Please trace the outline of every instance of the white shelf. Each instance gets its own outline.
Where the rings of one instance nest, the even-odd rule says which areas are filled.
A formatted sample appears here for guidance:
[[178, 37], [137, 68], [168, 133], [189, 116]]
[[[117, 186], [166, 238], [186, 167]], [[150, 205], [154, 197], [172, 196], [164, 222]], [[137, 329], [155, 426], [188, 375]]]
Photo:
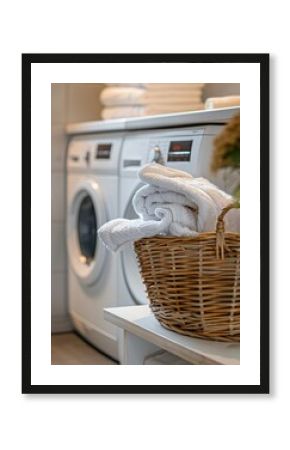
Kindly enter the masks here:
[[[141, 344], [139, 340], [150, 343], [150, 348], [152, 353], [153, 346], [163, 349], [193, 364], [240, 365], [240, 345], [237, 343], [226, 343], [210, 341], [184, 336], [169, 330], [161, 326], [151, 311], [148, 305], [142, 306], [134, 306], [107, 308], [103, 311], [105, 319], [119, 327], [129, 334], [132, 342], [132, 336], [137, 337], [136, 346], [136, 352], [142, 350], [144, 353], [142, 359], [146, 353]], [[130, 355], [131, 361], [136, 361], [140, 360], [140, 356], [136, 355]], [[134, 351], [134, 346], [131, 341], [130, 346], [130, 352]], [[139, 364], [135, 362], [128, 362], [125, 356], [126, 364]], [[126, 347], [123, 354], [128, 355]], [[124, 346], [128, 345], [125, 338]]]
[[148, 129], [186, 126], [207, 124], [216, 123], [226, 123], [235, 115], [240, 111], [240, 107], [233, 107], [187, 112], [174, 113], [161, 115], [125, 118], [119, 119], [103, 120], [88, 122], [67, 124], [66, 129], [66, 133], [69, 135], [73, 135], [85, 133], [97, 133], [106, 132]]

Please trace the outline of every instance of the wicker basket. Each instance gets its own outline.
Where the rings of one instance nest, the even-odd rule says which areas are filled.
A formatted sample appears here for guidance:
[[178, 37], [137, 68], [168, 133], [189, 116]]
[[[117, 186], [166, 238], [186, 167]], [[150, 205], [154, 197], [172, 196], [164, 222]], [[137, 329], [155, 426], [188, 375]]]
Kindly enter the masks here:
[[224, 232], [223, 217], [232, 206], [224, 209], [218, 219], [217, 223], [216, 232], [201, 233], [196, 237], [161, 237], [145, 238], [135, 242], [135, 250], [139, 266], [154, 315], [163, 326], [184, 335], [218, 341], [231, 342], [239, 342], [240, 338], [240, 234]]

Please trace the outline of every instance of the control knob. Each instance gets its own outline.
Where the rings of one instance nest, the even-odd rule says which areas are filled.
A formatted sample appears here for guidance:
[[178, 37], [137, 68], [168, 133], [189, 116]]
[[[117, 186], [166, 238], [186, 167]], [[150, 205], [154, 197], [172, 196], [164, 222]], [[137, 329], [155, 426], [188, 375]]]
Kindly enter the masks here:
[[90, 151], [87, 151], [85, 155], [85, 158], [84, 158], [86, 162], [87, 165], [89, 165], [90, 161]]
[[153, 153], [151, 162], [155, 162], [160, 164], [164, 164], [164, 160], [162, 155], [160, 147], [156, 145], [157, 146], [154, 146], [151, 152], [152, 153]]

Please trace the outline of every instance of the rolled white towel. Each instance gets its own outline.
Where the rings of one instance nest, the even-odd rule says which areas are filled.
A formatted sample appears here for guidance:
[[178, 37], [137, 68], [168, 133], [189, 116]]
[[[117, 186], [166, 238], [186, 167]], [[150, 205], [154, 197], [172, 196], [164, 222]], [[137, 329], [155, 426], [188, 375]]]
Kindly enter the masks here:
[[[165, 235], [169, 234], [169, 229], [173, 221], [172, 208], [168, 207], [166, 208], [156, 208], [155, 213], [156, 211], [155, 219], [145, 221], [141, 219], [130, 220], [126, 219], [115, 219], [103, 225], [98, 231], [99, 236], [106, 246], [108, 248], [112, 251], [117, 251], [123, 246], [130, 243], [145, 237], [151, 237], [157, 235]], [[197, 232], [184, 226], [182, 227], [177, 225], [175, 228], [176, 235], [182, 235], [193, 236], [197, 235]]]
[[222, 191], [209, 181], [203, 178], [194, 178], [186, 172], [175, 169], [154, 163], [145, 166], [140, 170], [139, 175], [140, 180], [148, 184], [140, 188], [133, 198], [133, 205], [137, 213], [145, 220], [152, 219], [154, 212], [154, 205], [157, 203], [169, 204], [167, 203], [179, 204], [198, 212], [195, 231], [201, 232], [214, 231], [218, 215], [223, 208], [233, 202], [233, 197]]
[[[190, 236], [195, 236], [200, 232], [215, 230], [217, 218], [223, 208], [233, 202], [233, 197], [221, 191], [211, 183], [202, 178], [194, 178], [188, 173], [162, 166], [158, 164], [150, 164], [141, 169], [139, 176], [142, 181], [150, 184], [142, 187], [138, 190], [133, 199], [133, 205], [140, 218], [135, 220], [116, 219], [105, 224], [98, 231], [100, 237], [110, 250], [116, 251], [123, 245], [141, 238], [159, 235]], [[225, 218], [225, 226], [228, 231], [238, 231], [239, 216], [235, 216], [233, 220], [229, 221]]]
[[215, 109], [228, 107], [235, 106], [239, 106], [240, 104], [240, 96], [226, 96], [224, 97], [215, 97], [206, 99], [205, 104], [205, 109]]

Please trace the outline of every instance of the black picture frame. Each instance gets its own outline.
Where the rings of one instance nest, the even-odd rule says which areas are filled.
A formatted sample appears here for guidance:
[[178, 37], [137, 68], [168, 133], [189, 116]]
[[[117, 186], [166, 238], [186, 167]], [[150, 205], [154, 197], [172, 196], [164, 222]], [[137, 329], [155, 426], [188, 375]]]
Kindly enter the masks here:
[[[92, 394], [227, 394], [265, 394], [269, 393], [269, 59], [269, 54], [236, 54], [227, 54], [22, 54], [22, 61], [22, 393], [42, 393], [53, 394], [57, 393]], [[144, 64], [149, 63], [252, 63], [260, 65], [260, 150], [260, 205], [260, 340], [260, 384], [253, 385], [132, 385], [32, 385], [31, 380], [31, 64], [36, 63], [113, 63], [121, 64], [134, 63]]]

